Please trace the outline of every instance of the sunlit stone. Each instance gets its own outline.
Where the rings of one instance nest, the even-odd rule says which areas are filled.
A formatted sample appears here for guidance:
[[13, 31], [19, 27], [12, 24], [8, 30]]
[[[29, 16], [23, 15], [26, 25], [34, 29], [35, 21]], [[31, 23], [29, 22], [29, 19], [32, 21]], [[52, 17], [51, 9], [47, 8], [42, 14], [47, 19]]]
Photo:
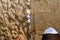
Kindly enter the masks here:
[[30, 2], [30, 0], [27, 1]]
[[30, 10], [28, 9], [26, 9], [27, 13], [30, 14]]

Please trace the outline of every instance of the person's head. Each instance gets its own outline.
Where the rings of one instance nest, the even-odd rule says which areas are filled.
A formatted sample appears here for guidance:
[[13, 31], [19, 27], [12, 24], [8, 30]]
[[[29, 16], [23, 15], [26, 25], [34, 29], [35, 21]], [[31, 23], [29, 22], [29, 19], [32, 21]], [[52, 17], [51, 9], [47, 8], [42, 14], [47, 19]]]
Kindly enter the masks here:
[[51, 28], [46, 29], [43, 34], [42, 39], [43, 40], [59, 40], [59, 34], [58, 33], [54, 28], [50, 27]]

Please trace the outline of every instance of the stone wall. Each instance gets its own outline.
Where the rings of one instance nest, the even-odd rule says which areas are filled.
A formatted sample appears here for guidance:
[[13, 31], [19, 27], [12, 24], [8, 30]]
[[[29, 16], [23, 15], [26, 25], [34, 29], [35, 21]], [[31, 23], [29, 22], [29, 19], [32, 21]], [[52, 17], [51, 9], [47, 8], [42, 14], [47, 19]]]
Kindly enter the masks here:
[[[35, 36], [35, 40], [41, 40], [42, 36], [43, 33], [46, 28], [51, 27], [55, 28], [59, 33], [60, 31], [60, 0], [31, 0], [31, 27], [34, 27], [36, 32]], [[33, 17], [33, 15], [34, 15], [34, 16]]]
[[27, 40], [26, 33], [27, 35], [27, 24], [26, 11], [26, 4], [27, 0], [0, 0], [0, 40], [17, 40], [17, 37], [20, 35], [24, 36], [22, 38], [23, 40]]

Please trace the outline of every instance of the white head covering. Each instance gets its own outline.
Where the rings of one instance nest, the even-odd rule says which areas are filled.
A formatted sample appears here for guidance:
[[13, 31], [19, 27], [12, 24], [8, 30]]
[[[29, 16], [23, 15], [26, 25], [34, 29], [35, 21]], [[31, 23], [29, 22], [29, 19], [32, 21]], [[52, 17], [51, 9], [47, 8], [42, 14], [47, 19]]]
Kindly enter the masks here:
[[44, 31], [44, 34], [58, 34], [58, 33], [54, 28], [50, 27]]

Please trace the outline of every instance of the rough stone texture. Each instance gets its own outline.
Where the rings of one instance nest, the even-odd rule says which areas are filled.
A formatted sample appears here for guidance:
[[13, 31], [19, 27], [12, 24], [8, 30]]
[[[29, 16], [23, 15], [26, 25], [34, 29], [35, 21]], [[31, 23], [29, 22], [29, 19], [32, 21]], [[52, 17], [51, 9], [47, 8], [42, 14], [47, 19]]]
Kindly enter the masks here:
[[25, 4], [26, 0], [0, 0], [0, 40], [17, 40], [17, 37], [20, 35], [24, 36], [23, 37], [22, 36], [23, 40], [27, 40], [26, 36], [27, 32], [27, 19], [25, 13], [26, 15], [26, 11], [25, 8], [26, 10], [26, 5]]
[[[35, 40], [40, 40], [42, 37], [43, 32], [46, 28], [51, 27], [55, 28], [59, 33], [60, 31], [60, 0], [31, 0], [31, 26], [35, 28], [36, 34], [35, 33], [36, 37], [35, 35]], [[33, 16], [34, 14], [34, 18]], [[33, 21], [32, 22], [32, 20], [33, 20]]]

